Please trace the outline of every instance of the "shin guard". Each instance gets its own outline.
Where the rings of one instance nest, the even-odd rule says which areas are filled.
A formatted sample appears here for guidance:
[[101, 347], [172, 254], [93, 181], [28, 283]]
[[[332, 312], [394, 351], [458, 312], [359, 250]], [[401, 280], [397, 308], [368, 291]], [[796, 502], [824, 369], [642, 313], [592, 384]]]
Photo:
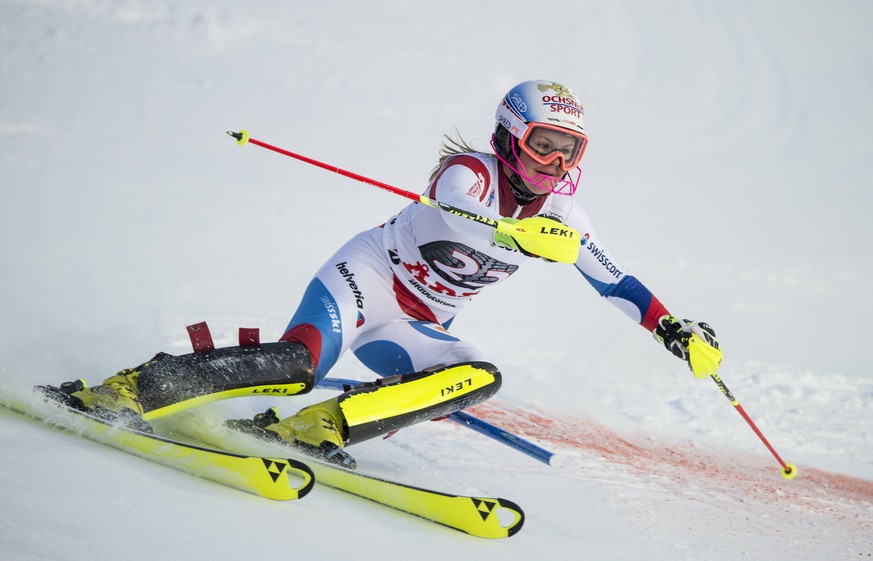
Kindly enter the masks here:
[[213, 349], [177, 356], [161, 354], [135, 370], [139, 371], [137, 384], [139, 399], [144, 411], [143, 419], [149, 420], [197, 405], [225, 398], [260, 394], [279, 396], [303, 394], [311, 390], [314, 384], [313, 367], [309, 351], [299, 343], [278, 342], [236, 347]]
[[350, 445], [421, 422], [444, 416], [487, 400], [499, 390], [501, 383], [500, 373], [494, 365], [483, 362], [468, 362], [404, 376], [386, 378], [374, 383], [359, 386], [339, 396], [337, 400], [345, 419], [344, 428], [346, 445]]

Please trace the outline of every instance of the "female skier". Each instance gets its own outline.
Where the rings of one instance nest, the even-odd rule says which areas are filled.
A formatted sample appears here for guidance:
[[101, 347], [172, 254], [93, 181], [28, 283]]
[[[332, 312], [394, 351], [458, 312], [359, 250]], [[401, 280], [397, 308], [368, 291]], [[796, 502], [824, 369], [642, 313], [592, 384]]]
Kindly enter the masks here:
[[[381, 225], [353, 236], [316, 272], [279, 343], [213, 350], [181, 356], [161, 354], [142, 366], [121, 372], [96, 388], [68, 387], [66, 391], [85, 408], [114, 411], [127, 410], [149, 419], [202, 401], [252, 393], [304, 393], [323, 379], [346, 350], [351, 349], [360, 361], [383, 378], [278, 419], [274, 408], [249, 420], [232, 422], [233, 426], [292, 443], [342, 463], [350, 460], [343, 447], [419, 422], [442, 416], [488, 399], [500, 388], [501, 373], [477, 347], [453, 335], [449, 329], [457, 314], [482, 291], [508, 278], [530, 259], [551, 258], [511, 233], [420, 203], [412, 203]], [[461, 140], [446, 142], [425, 194], [427, 198], [531, 232], [550, 224], [580, 242], [574, 266], [594, 289], [702, 375], [714, 374], [721, 357], [714, 331], [706, 323], [675, 319], [662, 303], [617, 261], [597, 235], [586, 213], [574, 198], [581, 173], [579, 166], [588, 144], [582, 103], [572, 90], [554, 81], [534, 80], [517, 84], [502, 99], [496, 110], [496, 128], [491, 141], [493, 154], [474, 151]]]

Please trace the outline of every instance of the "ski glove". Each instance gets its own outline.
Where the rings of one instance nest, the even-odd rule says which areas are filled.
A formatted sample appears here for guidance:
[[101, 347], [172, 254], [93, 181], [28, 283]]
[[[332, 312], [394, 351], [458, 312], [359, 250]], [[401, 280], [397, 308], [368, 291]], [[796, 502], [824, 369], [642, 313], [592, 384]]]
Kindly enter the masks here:
[[712, 327], [705, 323], [686, 319], [680, 320], [670, 315], [660, 317], [657, 327], [653, 331], [654, 338], [662, 344], [677, 357], [687, 362], [695, 377], [702, 378], [716, 374], [722, 358], [722, 354], [715, 332]]

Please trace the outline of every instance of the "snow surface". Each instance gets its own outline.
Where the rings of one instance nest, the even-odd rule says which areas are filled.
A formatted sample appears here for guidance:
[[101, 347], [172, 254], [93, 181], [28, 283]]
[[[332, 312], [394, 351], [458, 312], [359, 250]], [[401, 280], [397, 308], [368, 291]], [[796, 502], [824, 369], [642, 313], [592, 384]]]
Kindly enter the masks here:
[[[202, 481], [0, 410], [0, 560], [199, 559], [375, 559], [810, 560], [866, 559], [873, 556], [873, 381], [865, 349], [869, 343], [873, 145], [873, 4], [865, 1], [581, 1], [542, 6], [516, 1], [233, 2], [229, 0], [4, 0], [0, 6], [0, 391], [15, 394], [36, 383], [57, 383], [84, 375], [94, 382], [159, 352], [187, 353], [185, 325], [207, 320], [219, 344], [232, 345], [237, 326], [262, 327], [265, 340], [280, 335], [313, 271], [350, 235], [383, 221], [407, 202], [399, 197], [229, 139], [225, 130], [247, 128], [256, 137], [413, 191], [423, 189], [443, 135], [456, 130], [485, 149], [497, 101], [510, 86], [530, 78], [551, 78], [572, 85], [583, 98], [590, 137], [580, 197], [609, 245], [674, 313], [714, 324], [726, 354], [721, 376], [783, 457], [799, 466], [799, 478], [784, 482], [774, 459], [710, 381], [700, 381], [586, 285], [572, 268], [537, 262], [486, 295], [454, 324], [454, 331], [491, 353], [505, 376], [500, 395], [477, 412], [562, 454], [564, 466], [555, 470], [451, 423], [427, 423], [354, 449], [363, 465], [415, 483], [515, 500], [527, 511], [525, 528], [509, 540], [483, 541], [322, 488], [300, 502], [275, 503]], [[249, 414], [274, 402], [242, 399], [200, 410], [216, 418]], [[333, 374], [366, 380], [365, 368], [347, 356]], [[277, 403], [285, 414], [326, 393]]]

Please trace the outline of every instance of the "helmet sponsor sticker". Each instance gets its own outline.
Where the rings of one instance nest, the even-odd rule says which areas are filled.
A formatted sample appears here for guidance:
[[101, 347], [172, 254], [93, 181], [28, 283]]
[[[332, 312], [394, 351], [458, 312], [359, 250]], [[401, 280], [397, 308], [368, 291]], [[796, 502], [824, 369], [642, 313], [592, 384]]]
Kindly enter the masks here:
[[543, 105], [548, 106], [551, 113], [558, 113], [576, 118], [579, 118], [584, 115], [584, 109], [574, 94], [566, 87], [557, 83], [539, 84], [538, 89], [545, 94], [541, 99]]
[[521, 96], [518, 92], [514, 92], [510, 95], [509, 99], [511, 106], [519, 113], [525, 113], [528, 109], [527, 105]]

